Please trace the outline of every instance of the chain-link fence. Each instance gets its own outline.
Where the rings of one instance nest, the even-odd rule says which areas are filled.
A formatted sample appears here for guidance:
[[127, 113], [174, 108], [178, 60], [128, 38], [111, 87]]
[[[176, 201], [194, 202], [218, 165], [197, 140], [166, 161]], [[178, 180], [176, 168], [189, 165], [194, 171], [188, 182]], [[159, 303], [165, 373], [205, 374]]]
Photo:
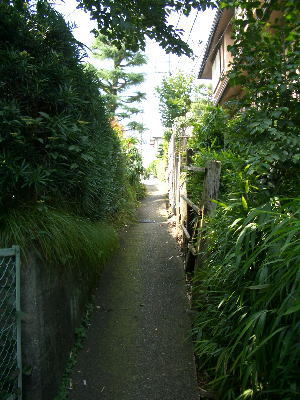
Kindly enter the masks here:
[[21, 337], [20, 304], [20, 251], [18, 245], [8, 249], [0, 249], [0, 400], [22, 400], [22, 379], [21, 356]]

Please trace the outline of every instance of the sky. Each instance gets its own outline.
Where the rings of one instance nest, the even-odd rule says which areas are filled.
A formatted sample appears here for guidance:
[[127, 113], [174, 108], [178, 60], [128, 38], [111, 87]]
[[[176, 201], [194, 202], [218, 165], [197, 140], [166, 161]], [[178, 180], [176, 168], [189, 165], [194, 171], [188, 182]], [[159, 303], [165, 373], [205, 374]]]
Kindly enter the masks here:
[[[143, 123], [148, 129], [143, 135], [141, 148], [146, 166], [155, 156], [155, 152], [149, 142], [152, 137], [163, 135], [164, 129], [160, 121], [159, 106], [159, 101], [155, 89], [161, 83], [162, 79], [170, 74], [175, 73], [179, 71], [197, 76], [200, 66], [201, 59], [210, 31], [215, 11], [211, 10], [207, 10], [204, 12], [199, 12], [193, 11], [188, 18], [178, 13], [172, 13], [170, 17], [170, 22], [178, 28], [184, 30], [183, 39], [188, 42], [194, 53], [193, 59], [184, 56], [180, 57], [166, 54], [162, 48], [154, 41], [147, 40], [145, 52], [148, 61], [146, 65], [140, 67], [139, 72], [145, 73], [145, 80], [143, 84], [138, 87], [138, 90], [146, 93], [147, 98], [140, 106], [144, 112], [136, 119]], [[82, 10], [76, 9], [77, 4], [76, 0], [56, 0], [55, 8], [64, 15], [65, 20], [77, 26], [72, 31], [76, 39], [90, 48], [94, 40], [94, 36], [90, 31], [97, 27], [96, 22], [89, 20], [89, 15]], [[99, 60], [96, 66], [100, 68], [106, 68], [107, 64], [99, 64]]]

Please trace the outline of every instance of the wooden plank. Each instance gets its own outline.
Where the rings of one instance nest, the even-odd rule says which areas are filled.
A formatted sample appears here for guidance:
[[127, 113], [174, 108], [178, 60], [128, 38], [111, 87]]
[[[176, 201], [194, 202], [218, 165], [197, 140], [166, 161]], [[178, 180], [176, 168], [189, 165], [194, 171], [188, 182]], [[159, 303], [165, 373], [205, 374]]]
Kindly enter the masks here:
[[201, 211], [200, 208], [189, 199], [185, 196], [181, 194], [181, 198], [187, 202], [199, 215], [201, 215]]
[[[183, 240], [182, 245], [185, 252], [186, 252], [187, 248], [188, 241], [190, 240], [190, 235], [186, 228], [189, 224], [190, 218], [190, 208], [186, 202], [180, 197], [180, 204], [181, 216], [180, 220], [181, 228], [182, 230], [186, 229], [183, 233]], [[191, 155], [192, 149], [188, 148], [187, 143], [187, 139], [182, 137], [181, 141], [182, 147], [181, 151], [182, 157], [182, 162], [180, 166], [189, 165], [191, 161]], [[181, 174], [182, 184], [181, 190], [180, 194], [181, 194], [187, 197], [187, 183], [186, 176]], [[180, 171], [182, 171], [182, 167]]]
[[180, 223], [180, 216], [181, 212], [180, 207], [180, 195], [181, 191], [180, 184], [181, 179], [180, 174], [181, 160], [180, 143], [179, 146], [178, 150], [177, 148], [176, 168], [176, 192], [175, 196], [176, 208], [176, 225], [177, 231], [179, 231]]
[[183, 166], [182, 169], [184, 171], [188, 171], [201, 172], [205, 173], [206, 172], [206, 168], [205, 167], [189, 166]]
[[191, 238], [191, 237], [188, 231], [187, 232], [187, 228], [182, 224], [181, 225], [182, 229], [187, 239], [190, 240]]
[[216, 207], [215, 203], [211, 202], [212, 199], [217, 200], [218, 196], [220, 181], [221, 166], [221, 162], [217, 161], [210, 161], [206, 163], [207, 172], [204, 179], [202, 198], [202, 203], [204, 206], [204, 210], [206, 215], [210, 215], [214, 211]]
[[[206, 165], [207, 171], [204, 178], [203, 187], [202, 197], [201, 201], [203, 212], [204, 210], [204, 216], [210, 216], [214, 211], [217, 205], [210, 200], [217, 200], [220, 182], [221, 164], [219, 161], [213, 160], [207, 162]], [[207, 238], [203, 232], [204, 219], [202, 219], [200, 223], [200, 234], [197, 240], [196, 249], [199, 251], [201, 247], [201, 253], [197, 256], [195, 264], [195, 269], [201, 268], [206, 265], [207, 261], [206, 259], [207, 255]]]

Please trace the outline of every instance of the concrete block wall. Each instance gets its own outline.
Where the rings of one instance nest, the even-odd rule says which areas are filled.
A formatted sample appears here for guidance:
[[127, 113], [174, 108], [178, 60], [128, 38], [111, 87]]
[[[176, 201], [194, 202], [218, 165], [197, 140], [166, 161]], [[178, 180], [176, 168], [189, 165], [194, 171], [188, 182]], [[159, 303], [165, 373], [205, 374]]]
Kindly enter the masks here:
[[21, 273], [21, 308], [24, 315], [22, 325], [22, 355], [24, 368], [31, 371], [29, 375], [23, 377], [23, 400], [52, 400], [57, 392], [74, 339], [74, 331], [80, 324], [85, 310], [85, 306], [88, 301], [96, 281], [95, 276], [86, 272], [60, 266], [48, 266], [39, 254], [35, 252], [28, 257], [27, 262], [22, 264]]

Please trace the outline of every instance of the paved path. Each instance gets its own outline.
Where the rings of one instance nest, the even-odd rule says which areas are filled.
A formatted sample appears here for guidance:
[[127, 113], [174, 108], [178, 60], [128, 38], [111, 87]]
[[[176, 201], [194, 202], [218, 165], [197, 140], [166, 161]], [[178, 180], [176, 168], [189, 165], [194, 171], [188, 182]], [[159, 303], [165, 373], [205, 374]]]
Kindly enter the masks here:
[[142, 203], [138, 213], [139, 222], [130, 227], [121, 237], [121, 247], [103, 273], [96, 297], [96, 308], [85, 347], [81, 353], [72, 378], [74, 388], [70, 392], [70, 400], [199, 400], [196, 382], [191, 344], [188, 338], [190, 327], [190, 321], [186, 312], [188, 305], [185, 293], [183, 267], [177, 250], [175, 241], [169, 232], [166, 215], [166, 195], [154, 185], [148, 185], [148, 196]]

